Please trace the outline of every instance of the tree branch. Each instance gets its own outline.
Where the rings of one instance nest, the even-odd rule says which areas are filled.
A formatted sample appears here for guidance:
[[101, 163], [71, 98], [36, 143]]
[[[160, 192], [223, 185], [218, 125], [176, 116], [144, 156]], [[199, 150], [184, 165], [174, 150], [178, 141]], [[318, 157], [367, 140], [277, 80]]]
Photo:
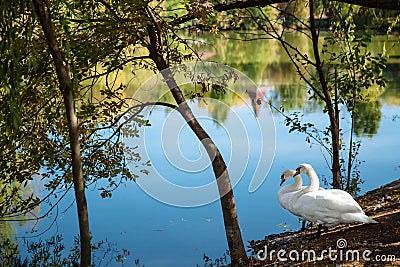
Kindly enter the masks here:
[[[309, 64], [310, 64], [316, 68], [316, 64], [307, 58], [295, 47], [289, 43], [285, 41], [282, 37], [283, 32], [281, 35], [280, 35], [275, 28], [274, 24], [271, 21], [265, 14], [261, 9], [260, 11], [264, 18], [268, 23], [273, 32], [273, 33], [268, 32], [258, 21], [256, 17], [254, 16], [250, 10], [246, 11], [249, 13], [253, 20], [258, 26], [261, 30], [262, 30], [268, 35], [280, 42], [286, 53], [296, 69], [296, 72], [299, 74], [300, 78], [304, 80], [318, 96], [322, 99], [324, 99], [323, 97], [317, 89], [312, 83], [313, 82], [309, 81], [302, 71], [300, 65], [295, 61], [299, 61], [294, 58], [293, 57], [291, 53], [290, 54], [289, 48], [293, 50], [304, 60]], [[305, 71], [309, 73], [307, 69]]]
[[[273, 4], [284, 3], [288, 3], [294, 0], [245, 0], [243, 1], [235, 1], [224, 3], [214, 5], [213, 9], [218, 12], [239, 9], [255, 7], [262, 7]], [[351, 4], [372, 8], [376, 8], [390, 10], [400, 10], [400, 1], [396, 0], [385, 0], [381, 1], [377, 0], [340, 0], [339, 2]], [[172, 24], [177, 25], [181, 24], [195, 18], [194, 14], [187, 14], [173, 21]]]
[[[324, 144], [324, 143], [321, 139], [319, 134], [317, 130], [314, 127], [315, 131], [311, 130], [311, 132], [314, 132], [319, 137], [317, 137], [313, 135], [308, 131], [303, 131], [301, 132], [307, 134], [306, 135], [314, 140], [322, 147], [331, 155], [332, 155], [332, 150]], [[270, 102], [269, 101], [268, 105], [284, 117], [286, 121], [292, 122], [292, 118], [289, 116], [284, 114], [284, 112], [276, 107]], [[302, 131], [298, 131], [300, 132]]]
[[[219, 11], [228, 11], [228, 10], [253, 7], [262, 7], [267, 5], [281, 3], [286, 3], [294, 0], [248, 0], [246, 1], [235, 1], [221, 4], [217, 4], [214, 6], [214, 10]], [[396, 0], [341, 0], [336, 2], [341, 2], [351, 4], [353, 4], [366, 7], [383, 9], [396, 10], [400, 10], [400, 1]]]
[[139, 108], [135, 113], [131, 115], [128, 119], [118, 126], [116, 130], [106, 139], [100, 144], [94, 146], [95, 149], [99, 149], [101, 147], [109, 141], [121, 130], [124, 125], [130, 121], [142, 111], [145, 107], [150, 106], [154, 106], [156, 105], [168, 107], [173, 109], [177, 109], [179, 107], [177, 106], [169, 103], [156, 101], [158, 102], [149, 102], [143, 103], [133, 106], [129, 108], [119, 116], [118, 117], [113, 123], [109, 125], [104, 127], [98, 128], [94, 131], [87, 137], [84, 139], [89, 139], [96, 132], [100, 130], [103, 130], [111, 128], [117, 125], [117, 124], [121, 118], [122, 118], [128, 113], [134, 109]]

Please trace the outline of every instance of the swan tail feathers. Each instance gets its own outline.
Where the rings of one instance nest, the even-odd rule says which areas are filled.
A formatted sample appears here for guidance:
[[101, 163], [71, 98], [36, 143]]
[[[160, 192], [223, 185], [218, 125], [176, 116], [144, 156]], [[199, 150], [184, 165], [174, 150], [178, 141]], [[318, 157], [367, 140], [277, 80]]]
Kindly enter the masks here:
[[347, 223], [355, 222], [370, 223], [378, 223], [377, 221], [371, 218], [364, 214], [360, 213], [347, 213], [342, 215], [342, 220]]
[[368, 222], [366, 223], [374, 223], [375, 224], [379, 222], [373, 219], [368, 217]]

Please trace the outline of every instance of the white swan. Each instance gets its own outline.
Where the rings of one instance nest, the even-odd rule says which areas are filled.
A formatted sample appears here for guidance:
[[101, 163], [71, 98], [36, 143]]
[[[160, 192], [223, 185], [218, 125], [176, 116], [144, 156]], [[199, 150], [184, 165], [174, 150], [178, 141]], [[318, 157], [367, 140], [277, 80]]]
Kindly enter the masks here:
[[[295, 181], [293, 184], [287, 185], [281, 188], [278, 192], [278, 201], [281, 206], [282, 207], [292, 213], [293, 213], [289, 208], [292, 197], [294, 197], [296, 192], [303, 189], [302, 184], [302, 179], [300, 175], [293, 176], [297, 172], [294, 170], [288, 169], [283, 172], [281, 176], [281, 181], [280, 185], [281, 185], [288, 179], [292, 177]], [[293, 215], [300, 216], [299, 214], [295, 214]]]
[[311, 165], [307, 164], [300, 164], [296, 170], [294, 176], [304, 173], [310, 178], [310, 185], [304, 189], [295, 193], [289, 204], [289, 209], [293, 210], [304, 219], [312, 222], [316, 222], [326, 227], [335, 226], [342, 223], [351, 223], [355, 222], [372, 223], [378, 223], [374, 220], [365, 215], [365, 214], [357, 202], [353, 199], [351, 195], [344, 191], [339, 189], [319, 190], [319, 180], [317, 175]]
[[[295, 181], [293, 184], [287, 185], [281, 188], [278, 192], [278, 201], [281, 206], [282, 207], [287, 210], [294, 215], [300, 217], [302, 217], [300, 213], [296, 212], [297, 211], [290, 208], [294, 205], [292, 203], [294, 198], [298, 198], [298, 194], [295, 193], [299, 192], [303, 189], [307, 188], [307, 186], [303, 186], [302, 183], [302, 177], [299, 175], [295, 175], [296, 171], [291, 169], [289, 169], [282, 172], [280, 186], [288, 179], [293, 177], [294, 181]], [[305, 224], [306, 220], [302, 220], [302, 228], [300, 229], [304, 230], [305, 228]], [[324, 190], [323, 188], [319, 188], [319, 190]]]
[[[303, 189], [302, 182], [302, 177], [299, 175], [294, 175], [297, 171], [290, 169], [284, 171], [281, 175], [281, 179], [280, 186], [288, 179], [292, 177], [295, 181], [293, 184], [287, 185], [281, 188], [278, 192], [278, 201], [281, 206], [282, 207], [290, 212], [296, 216], [301, 217], [301, 215], [296, 213], [289, 208], [290, 206], [291, 200], [295, 195], [295, 193]], [[303, 231], [305, 229], [305, 225], [306, 221], [302, 219], [302, 226], [301, 230]]]

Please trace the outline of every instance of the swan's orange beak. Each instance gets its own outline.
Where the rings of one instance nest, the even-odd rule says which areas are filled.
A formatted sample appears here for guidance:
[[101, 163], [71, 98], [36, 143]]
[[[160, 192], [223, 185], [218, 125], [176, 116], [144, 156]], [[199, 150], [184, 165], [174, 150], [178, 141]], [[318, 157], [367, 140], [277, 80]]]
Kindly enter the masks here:
[[280, 186], [282, 186], [282, 185], [286, 180], [284, 176], [282, 174], [281, 179]]
[[294, 177], [300, 174], [300, 168], [297, 168], [295, 174], [292, 176]]

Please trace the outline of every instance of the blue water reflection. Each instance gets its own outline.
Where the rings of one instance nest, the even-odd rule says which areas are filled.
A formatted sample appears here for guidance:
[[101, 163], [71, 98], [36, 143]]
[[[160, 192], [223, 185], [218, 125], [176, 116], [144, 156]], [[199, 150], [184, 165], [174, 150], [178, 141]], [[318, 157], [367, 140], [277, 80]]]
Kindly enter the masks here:
[[[134, 266], [134, 260], [139, 259], [141, 264], [152, 267], [187, 266], [203, 265], [203, 253], [212, 258], [222, 257], [227, 248], [220, 204], [216, 201], [200, 207], [186, 208], [175, 207], [163, 203], [146, 194], [137, 184], [130, 182], [120, 187], [110, 199], [102, 199], [97, 189], [90, 186], [88, 193], [88, 200], [91, 232], [95, 240], [105, 239], [116, 244], [118, 248], [130, 250], [130, 254], [124, 262], [124, 266]], [[225, 124], [235, 128], [232, 118], [237, 115], [244, 123], [247, 136], [244, 140], [241, 131], [228, 131], [220, 123], [209, 118], [218, 115], [218, 110], [212, 110], [195, 102], [191, 105], [196, 112], [201, 112], [208, 117], [199, 121], [218, 146], [224, 158], [228, 162], [235, 160], [246, 162], [244, 170], [239, 164], [228, 165], [230, 176], [239, 180], [234, 190], [238, 214], [244, 240], [260, 239], [269, 234], [281, 232], [287, 229], [298, 229], [300, 225], [297, 219], [279, 206], [276, 195], [279, 189], [280, 175], [283, 170], [296, 167], [300, 163], [307, 162], [313, 165], [320, 177], [330, 177], [330, 170], [321, 154], [320, 147], [315, 145], [311, 147], [306, 143], [304, 134], [289, 133], [282, 116], [274, 112], [276, 138], [274, 138], [276, 149], [273, 163], [269, 173], [256, 173], [260, 176], [266, 176], [264, 183], [253, 193], [249, 193], [249, 185], [259, 164], [264, 164], [259, 148], [271, 137], [260, 135], [253, 110], [240, 103], [233, 105], [222, 115]], [[399, 84], [392, 84], [387, 96], [379, 101], [382, 105], [378, 131], [375, 135], [358, 137], [362, 142], [359, 159], [365, 161], [360, 167], [361, 177], [365, 182], [361, 185], [362, 193], [394, 180], [400, 178], [400, 143], [399, 138], [400, 118], [395, 119], [400, 113], [400, 105], [392, 103], [398, 100]], [[183, 171], [170, 164], [170, 160], [162, 153], [161, 144], [164, 121], [168, 119], [172, 111], [161, 107], [153, 109], [149, 119], [152, 126], [146, 128], [146, 145], [148, 156], [156, 170], [172, 182], [185, 186], [196, 186], [214, 182], [214, 175], [207, 161], [195, 162], [205, 167], [202, 171], [194, 172]], [[313, 121], [320, 125], [327, 125], [327, 117], [316, 102], [307, 102], [304, 106], [304, 97], [295, 96], [294, 93], [303, 94], [307, 89], [294, 85], [280, 85], [269, 88], [264, 100], [272, 99], [277, 106], [284, 105], [305, 113], [305, 120]], [[74, 201], [71, 193], [62, 203], [58, 210], [58, 215], [53, 226], [42, 238], [59, 233], [63, 234], [66, 247], [72, 245], [74, 236], [79, 232], [75, 206], [69, 206]], [[193, 133], [185, 126], [179, 133], [178, 146], [186, 158], [194, 161], [201, 158], [202, 149]], [[44, 231], [52, 224], [52, 220], [42, 220], [39, 224], [39, 232]], [[259, 108], [261, 113], [269, 111], [269, 106], [263, 101]], [[18, 236], [32, 236], [25, 233], [28, 227], [19, 227]], [[250, 155], [234, 153], [248, 148], [252, 148]], [[150, 172], [148, 176], [142, 175], [139, 179], [151, 179], [155, 172]], [[273, 149], [273, 142], [265, 144], [264, 149]], [[389, 76], [398, 77], [399, 72], [396, 68]]]
[[[227, 248], [220, 206], [218, 201], [204, 206], [192, 208], [180, 208], [164, 204], [152, 198], [145, 193], [134, 183], [129, 183], [115, 192], [111, 199], [101, 199], [97, 190], [89, 191], [88, 196], [91, 229], [95, 240], [106, 239], [131, 252], [125, 262], [125, 266], [134, 266], [134, 259], [138, 258], [146, 266], [195, 266], [203, 263], [203, 253], [212, 258], [221, 257]], [[242, 178], [234, 189], [240, 222], [244, 240], [260, 239], [268, 234], [280, 232], [286, 229], [296, 229], [300, 227], [297, 219], [279, 206], [275, 195], [279, 189], [279, 179], [281, 171], [288, 168], [295, 168], [299, 162], [309, 162], [314, 166], [320, 176], [329, 176], [329, 170], [321, 156], [319, 148], [315, 146], [311, 148], [304, 142], [304, 136], [300, 134], [289, 134], [281, 116], [275, 113], [276, 131], [276, 154], [272, 167], [262, 186], [255, 193], [249, 193], [248, 185], [258, 162], [250, 160]], [[362, 138], [363, 143], [360, 158], [366, 162], [361, 165], [362, 178], [366, 181], [362, 186], [362, 193], [400, 177], [400, 144], [398, 140], [399, 120], [393, 122], [392, 115], [400, 114], [400, 107], [384, 105], [378, 135]], [[72, 236], [78, 231], [75, 208], [70, 208], [57, 219], [57, 229], [50, 230], [49, 235], [56, 232], [63, 233], [67, 243], [72, 243]], [[218, 145], [226, 159], [230, 159], [231, 153], [224, 128], [210, 121], [201, 122]], [[152, 126], [147, 129], [155, 136], [160, 135], [163, 119], [169, 114], [166, 110], [159, 108], [153, 110], [150, 118]], [[169, 166], [162, 154], [151, 153], [152, 165], [159, 165], [159, 171], [171, 176], [180, 175], [175, 168]], [[196, 158], [198, 151], [197, 141], [188, 130], [182, 132], [183, 143], [194, 142], [190, 145], [181, 147], [189, 158]], [[189, 179], [196, 184], [201, 179], [205, 182], [212, 181], [214, 175], [208, 167], [204, 172], [185, 175], [179, 182]], [[234, 149], [240, 149], [241, 137], [232, 133], [230, 137]], [[320, 113], [307, 114], [310, 120], [318, 120], [325, 116]], [[229, 170], [231, 176], [235, 176], [242, 171], [232, 166]], [[255, 116], [246, 109], [237, 108], [236, 112], [245, 112], [244, 116]], [[248, 139], [255, 145], [259, 145], [259, 136]], [[252, 129], [251, 124], [245, 126], [251, 137]], [[264, 102], [262, 109], [268, 108]], [[141, 179], [147, 179], [144, 175]], [[44, 222], [41, 228], [45, 228]]]

